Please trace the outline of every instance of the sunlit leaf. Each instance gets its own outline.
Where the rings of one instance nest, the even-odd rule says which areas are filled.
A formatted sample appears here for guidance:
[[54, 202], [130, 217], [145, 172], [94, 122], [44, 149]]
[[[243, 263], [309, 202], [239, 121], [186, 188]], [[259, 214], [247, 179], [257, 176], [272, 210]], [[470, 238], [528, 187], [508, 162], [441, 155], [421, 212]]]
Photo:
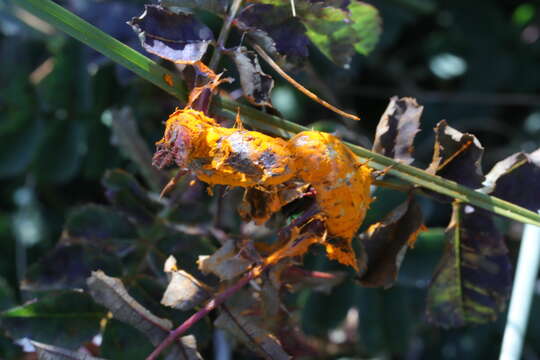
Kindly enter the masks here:
[[244, 47], [239, 47], [234, 50], [227, 53], [233, 58], [240, 76], [240, 81], [244, 95], [252, 104], [262, 106], [272, 106], [271, 102], [270, 93], [272, 91], [274, 84], [272, 77], [264, 73], [260, 66], [257, 54], [253, 51], [249, 51]]
[[415, 99], [406, 97], [402, 98], [392, 97], [389, 104], [381, 118], [377, 126], [373, 148], [372, 150], [379, 153], [410, 165], [414, 160], [412, 156], [414, 137], [419, 130], [420, 122], [420, 118], [423, 110], [423, 106], [418, 105]]
[[164, 270], [167, 274], [169, 278], [169, 283], [166, 290], [163, 295], [161, 302], [163, 305], [184, 311], [189, 310], [198, 305], [210, 297], [211, 293], [211, 290], [187, 272], [177, 268], [176, 259], [172, 256], [170, 256], [165, 263]]
[[511, 267], [503, 238], [494, 225], [492, 217], [488, 212], [466, 205], [454, 203], [452, 219], [446, 231], [447, 245], [441, 261], [435, 273], [428, 292], [427, 307], [427, 316], [430, 321], [440, 326], [447, 327], [457, 327], [472, 323], [483, 323], [495, 320], [500, 312], [505, 309], [511, 284]]
[[253, 262], [247, 259], [242, 256], [237, 248], [234, 240], [229, 240], [223, 244], [222, 247], [210, 256], [199, 256], [198, 264], [201, 271], [206, 274], [211, 273], [217, 276], [222, 280], [230, 280], [247, 271], [247, 270]]
[[481, 161], [484, 149], [478, 140], [474, 135], [466, 133], [462, 133], [451, 127], [443, 120], [438, 123], [435, 129], [436, 140], [432, 162], [426, 171], [438, 175], [474, 189], [479, 188], [484, 180], [484, 177], [481, 166]]
[[99, 331], [99, 323], [106, 313], [105, 309], [95, 303], [89, 295], [81, 292], [62, 292], [55, 294], [51, 294], [29, 302], [21, 306], [10, 309], [0, 314], [0, 326], [14, 339], [26, 337], [39, 341], [72, 349], [76, 349], [84, 343], [90, 341]]
[[214, 40], [213, 32], [205, 25], [196, 19], [193, 15], [184, 13], [175, 13], [155, 5], [145, 5], [145, 11], [140, 17], [131, 19], [130, 24], [138, 35], [141, 41], [143, 48], [150, 53], [171, 61], [190, 62], [194, 62], [199, 61], [206, 52], [209, 44]]
[[373, 225], [364, 233], [360, 236], [361, 256], [359, 260], [360, 264], [360, 273], [357, 279], [361, 285], [371, 287], [391, 287], [397, 278], [400, 267], [408, 247], [412, 247], [419, 233], [424, 230], [423, 219], [420, 207], [413, 198], [409, 198], [408, 200], [393, 210], [386, 216], [384, 220]]
[[534, 152], [529, 154], [523, 153], [517, 153], [497, 163], [486, 176], [486, 183], [490, 194], [505, 200], [509, 201], [533, 211], [540, 210], [540, 148]]
[[73, 351], [69, 350], [59, 347], [38, 342], [32, 340], [31, 344], [35, 347], [37, 354], [38, 360], [104, 360], [104, 359], [91, 356], [87, 353], [80, 351]]

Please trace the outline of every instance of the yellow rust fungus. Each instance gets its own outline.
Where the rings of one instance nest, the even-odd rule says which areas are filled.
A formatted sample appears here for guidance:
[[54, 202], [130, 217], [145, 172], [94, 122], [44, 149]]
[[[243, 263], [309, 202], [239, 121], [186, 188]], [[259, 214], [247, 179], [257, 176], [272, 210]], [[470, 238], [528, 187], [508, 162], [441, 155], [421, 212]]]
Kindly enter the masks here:
[[[154, 158], [155, 165], [161, 167], [173, 161], [195, 174], [200, 180], [212, 185], [217, 184], [235, 186], [267, 192], [262, 198], [274, 199], [258, 217], [259, 222], [264, 222], [274, 212], [287, 203], [286, 199], [279, 198], [280, 191], [287, 189], [293, 181], [311, 185], [315, 191], [315, 198], [321, 211], [318, 219], [324, 222], [328, 239], [318, 241], [324, 244], [329, 258], [358, 269], [352, 245], [352, 240], [363, 220], [371, 202], [370, 189], [372, 182], [372, 169], [360, 162], [354, 154], [337, 138], [329, 134], [315, 131], [303, 131], [288, 141], [268, 136], [256, 131], [248, 131], [241, 127], [225, 128], [201, 112], [189, 108], [175, 111], [167, 121], [164, 138], [157, 143], [158, 149]], [[312, 236], [304, 235], [299, 248], [305, 251], [309, 245], [316, 242]], [[285, 254], [299, 254], [295, 247], [274, 255], [272, 259], [280, 258]], [[297, 184], [289, 189], [297, 189]]]

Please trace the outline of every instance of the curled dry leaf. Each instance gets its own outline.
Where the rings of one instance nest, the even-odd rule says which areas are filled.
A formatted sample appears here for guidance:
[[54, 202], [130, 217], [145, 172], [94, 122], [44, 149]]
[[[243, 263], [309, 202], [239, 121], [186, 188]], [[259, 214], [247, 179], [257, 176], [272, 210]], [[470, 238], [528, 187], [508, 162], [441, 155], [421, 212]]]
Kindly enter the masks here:
[[91, 276], [87, 281], [88, 288], [90, 293], [96, 302], [103, 305], [109, 309], [115, 318], [132, 326], [147, 336], [151, 343], [156, 346], [167, 336], [172, 324], [169, 320], [157, 317], [145, 308], [129, 295], [121, 280], [117, 278], [110, 277], [101, 271], [94, 271]]
[[446, 121], [442, 119], [435, 128], [436, 138], [432, 162], [426, 171], [438, 175], [474, 189], [479, 188], [484, 180], [484, 176], [482, 171], [481, 162], [484, 149], [478, 140], [474, 135], [466, 133], [462, 133], [448, 125]]
[[497, 163], [487, 175], [485, 183], [486, 187], [484, 190], [492, 195], [524, 207], [532, 211], [538, 211], [540, 208], [540, 148], [534, 152], [529, 154], [519, 152]]
[[235, 49], [226, 53], [231, 56], [231, 57], [235, 63], [240, 77], [240, 81], [244, 95], [248, 101], [255, 105], [262, 106], [272, 106], [270, 95], [274, 85], [274, 81], [271, 76], [263, 72], [260, 66], [257, 54], [253, 51], [249, 51], [244, 47], [238, 47]]
[[395, 159], [406, 164], [411, 164], [414, 160], [412, 156], [414, 139], [416, 134], [419, 130], [420, 120], [423, 110], [423, 106], [418, 105], [415, 99], [407, 97], [399, 98], [394, 96], [391, 99], [377, 126], [373, 148], [373, 151]]
[[447, 241], [447, 245], [440, 263], [434, 275], [428, 291], [427, 308], [427, 314], [428, 320], [440, 326], [447, 327], [456, 327], [474, 323], [483, 323], [495, 320], [500, 312], [505, 309], [511, 285], [511, 267], [503, 237], [496, 228], [491, 214], [483, 210], [454, 202], [452, 219], [445, 233]]
[[243, 258], [237, 248], [234, 240], [227, 240], [215, 253], [210, 256], [199, 256], [198, 263], [199, 269], [205, 274], [211, 273], [217, 276], [222, 280], [231, 280], [248, 270], [252, 263], [252, 261]]
[[372, 225], [360, 236], [361, 256], [359, 260], [361, 271], [357, 279], [360, 284], [367, 287], [391, 287], [397, 278], [400, 267], [408, 247], [412, 247], [419, 233], [425, 230], [421, 210], [414, 197], [410, 197], [407, 201], [403, 203], [389, 213], [383, 221]]
[[184, 311], [189, 310], [198, 305], [210, 297], [211, 289], [199, 281], [190, 274], [177, 268], [176, 260], [173, 256], [169, 256], [165, 263], [164, 268], [165, 273], [167, 273], [169, 279], [169, 283], [166, 290], [163, 295], [161, 302], [163, 305]]
[[199, 61], [206, 52], [209, 44], [214, 40], [213, 32], [205, 25], [196, 19], [193, 15], [185, 13], [175, 13], [156, 5], [145, 5], [145, 12], [140, 16], [132, 19], [129, 23], [138, 35], [144, 49], [148, 52], [173, 62], [192, 63]]
[[38, 342], [34, 341], [31, 341], [31, 344], [35, 347], [37, 355], [38, 360], [105, 360], [102, 358], [94, 357], [85, 352], [77, 351], [73, 351], [59, 347]]
[[213, 324], [217, 327], [226, 330], [246, 346], [250, 349], [258, 353], [265, 359], [280, 360], [286, 360], [291, 358], [285, 351], [276, 336], [264, 328], [264, 322], [261, 317], [254, 315], [245, 315], [243, 309], [232, 309], [229, 311], [222, 311]]

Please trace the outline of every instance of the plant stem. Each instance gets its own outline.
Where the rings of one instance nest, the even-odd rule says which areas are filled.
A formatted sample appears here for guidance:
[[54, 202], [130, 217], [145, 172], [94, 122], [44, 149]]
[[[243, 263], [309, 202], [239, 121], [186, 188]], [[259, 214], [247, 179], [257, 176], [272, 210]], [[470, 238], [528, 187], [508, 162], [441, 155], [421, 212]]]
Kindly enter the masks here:
[[185, 321], [177, 328], [168, 335], [163, 342], [158, 345], [154, 350], [145, 360], [155, 360], [163, 350], [169, 346], [179, 337], [200, 320], [235, 293], [243, 287], [250, 281], [259, 275], [260, 275], [263, 269], [260, 267], [256, 267], [243, 277], [236, 283], [217, 295], [212, 299], [200, 310]]
[[209, 63], [209, 68], [215, 71], [218, 65], [219, 61], [221, 57], [221, 52], [224, 47], [228, 37], [232, 24], [241, 5], [243, 0], [234, 0], [230, 8], [228, 17], [226, 19], [222, 27], [217, 41], [217, 45], [212, 55], [211, 59]]

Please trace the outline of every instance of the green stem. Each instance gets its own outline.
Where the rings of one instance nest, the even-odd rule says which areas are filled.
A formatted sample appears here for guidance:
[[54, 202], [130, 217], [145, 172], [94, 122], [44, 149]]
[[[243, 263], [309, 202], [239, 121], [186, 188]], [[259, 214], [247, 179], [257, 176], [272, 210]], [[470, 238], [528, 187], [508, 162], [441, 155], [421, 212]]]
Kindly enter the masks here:
[[242, 0], [234, 0], [230, 8], [229, 13], [223, 24], [217, 41], [217, 45], [213, 53], [209, 63], [209, 68], [216, 71], [219, 61], [221, 57], [222, 49], [225, 45], [233, 22], [240, 7], [242, 3]]
[[[114, 39], [100, 30], [49, 0], [18, 0], [17, 4], [37, 16], [62, 30], [108, 57], [131, 70], [143, 78], [153, 83], [172, 95], [185, 102], [187, 94], [184, 86], [176, 75], [158, 65], [148, 58]], [[428, 173], [421, 169], [399, 163], [389, 158], [358, 146], [346, 143], [354, 153], [365, 159], [370, 159], [370, 167], [381, 170], [392, 165], [388, 173], [401, 179], [487, 210], [514, 220], [540, 226], [540, 215], [511, 203], [473, 190], [446, 179]], [[236, 115], [236, 110], [240, 109], [243, 121], [255, 128], [280, 136], [287, 138], [298, 132], [308, 130], [307, 128], [268, 114], [229, 99], [216, 97], [212, 108], [217, 112], [232, 118]], [[175, 86], [169, 86], [163, 77], [171, 76], [174, 81]]]

